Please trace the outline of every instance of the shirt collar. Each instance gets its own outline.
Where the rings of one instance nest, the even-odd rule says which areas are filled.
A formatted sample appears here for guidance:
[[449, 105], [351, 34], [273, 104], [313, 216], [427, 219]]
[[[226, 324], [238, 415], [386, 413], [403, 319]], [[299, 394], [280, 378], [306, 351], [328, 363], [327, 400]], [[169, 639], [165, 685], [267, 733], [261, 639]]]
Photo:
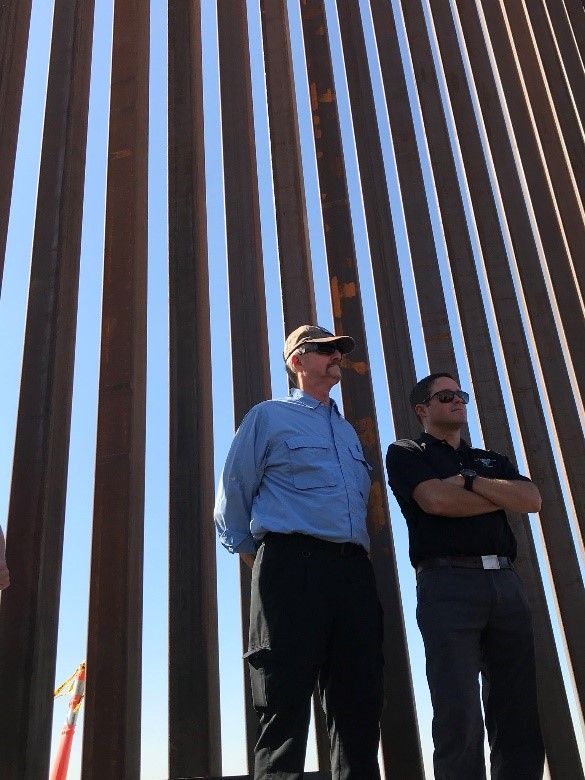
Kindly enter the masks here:
[[[430, 434], [425, 431], [424, 430], [418, 440], [419, 443], [423, 444], [431, 445], [448, 444], [445, 440], [437, 438]], [[460, 450], [464, 450], [471, 449], [470, 446], [465, 439], [461, 438], [459, 447], [456, 449]]]
[[[298, 402], [312, 409], [316, 409], [320, 406], [321, 402], [298, 388], [295, 387], [289, 390], [289, 397], [293, 400]], [[336, 402], [332, 399], [330, 399], [332, 409], [339, 413]]]

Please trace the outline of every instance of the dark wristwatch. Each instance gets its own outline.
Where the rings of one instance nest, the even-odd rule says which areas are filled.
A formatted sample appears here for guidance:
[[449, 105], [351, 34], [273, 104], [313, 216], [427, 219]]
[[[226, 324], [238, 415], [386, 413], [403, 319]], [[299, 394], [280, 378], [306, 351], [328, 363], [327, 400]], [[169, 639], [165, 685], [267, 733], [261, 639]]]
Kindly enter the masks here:
[[477, 474], [475, 470], [465, 468], [460, 470], [460, 475], [464, 477], [464, 489], [473, 492], [473, 482]]

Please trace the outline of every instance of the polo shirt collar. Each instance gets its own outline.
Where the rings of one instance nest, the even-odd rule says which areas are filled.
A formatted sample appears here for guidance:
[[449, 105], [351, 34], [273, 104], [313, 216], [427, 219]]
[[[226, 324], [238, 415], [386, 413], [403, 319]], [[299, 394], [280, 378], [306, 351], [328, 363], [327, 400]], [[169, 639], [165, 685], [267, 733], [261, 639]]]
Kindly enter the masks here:
[[[321, 402], [298, 388], [293, 388], [289, 390], [289, 397], [294, 400], [312, 409], [317, 409], [320, 405]], [[331, 403], [331, 408], [339, 414], [338, 408], [336, 402], [332, 399], [330, 399]]]
[[[431, 445], [448, 444], [445, 440], [436, 438], [430, 434], [425, 431], [424, 430], [418, 440], [419, 443], [423, 444]], [[465, 439], [461, 438], [458, 450], [467, 450], [471, 448]]]

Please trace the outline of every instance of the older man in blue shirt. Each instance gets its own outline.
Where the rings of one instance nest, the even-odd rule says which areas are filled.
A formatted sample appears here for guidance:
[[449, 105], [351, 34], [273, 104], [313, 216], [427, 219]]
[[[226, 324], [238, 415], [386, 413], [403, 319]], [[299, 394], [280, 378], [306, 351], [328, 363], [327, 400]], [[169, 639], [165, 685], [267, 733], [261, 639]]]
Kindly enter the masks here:
[[332, 773], [338, 780], [375, 780], [380, 777], [377, 758], [382, 697], [382, 633], [380, 611], [370, 559], [366, 515], [370, 485], [369, 468], [353, 427], [342, 416], [328, 392], [341, 380], [341, 356], [355, 347], [350, 336], [336, 336], [323, 328], [306, 325], [296, 329], [287, 339], [283, 355], [289, 375], [297, 385], [286, 398], [259, 403], [247, 414], [236, 434], [221, 477], [216, 500], [215, 520], [223, 545], [253, 567], [250, 628], [248, 653], [253, 700], [261, 721], [255, 752], [255, 779], [272, 778], [287, 780], [303, 777], [312, 690], [318, 681], [330, 736]]

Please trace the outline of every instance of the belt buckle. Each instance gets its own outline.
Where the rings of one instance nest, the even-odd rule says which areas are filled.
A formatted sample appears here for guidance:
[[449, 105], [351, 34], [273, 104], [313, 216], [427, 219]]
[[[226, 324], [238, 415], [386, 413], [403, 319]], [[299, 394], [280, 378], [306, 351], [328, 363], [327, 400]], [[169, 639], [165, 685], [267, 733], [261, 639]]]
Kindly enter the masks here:
[[489, 570], [497, 569], [501, 569], [499, 559], [497, 555], [482, 555], [481, 557], [483, 569], [491, 569]]

